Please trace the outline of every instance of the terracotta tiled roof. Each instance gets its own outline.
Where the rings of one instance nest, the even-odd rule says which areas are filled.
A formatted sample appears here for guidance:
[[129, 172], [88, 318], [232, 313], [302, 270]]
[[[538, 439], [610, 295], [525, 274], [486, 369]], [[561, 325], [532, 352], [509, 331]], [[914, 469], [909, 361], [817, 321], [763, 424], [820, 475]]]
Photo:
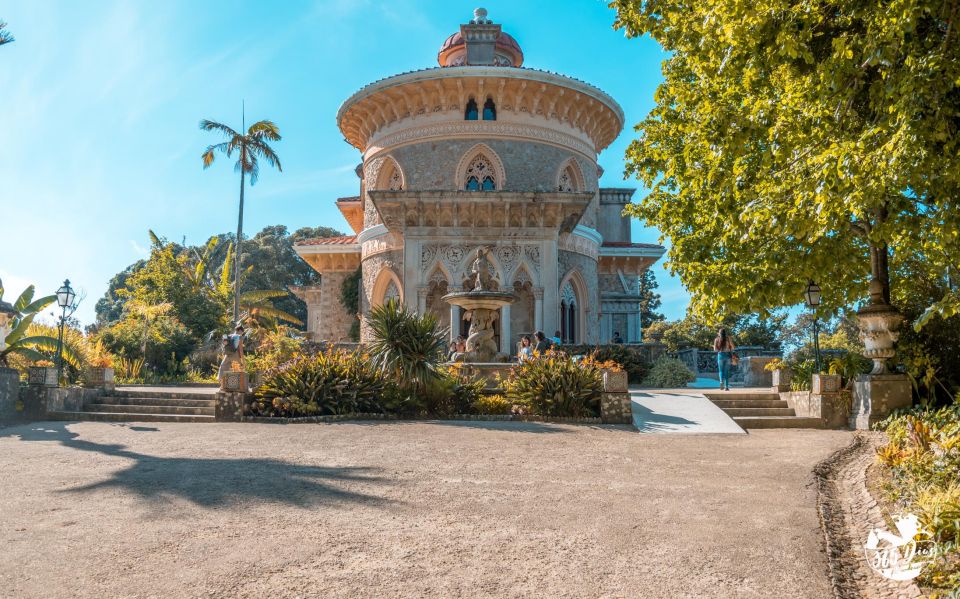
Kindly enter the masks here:
[[299, 241], [295, 245], [305, 246], [326, 245], [350, 245], [356, 243], [356, 236], [343, 236], [339, 237], [316, 238]]
[[656, 244], [642, 243], [624, 242], [608, 241], [604, 241], [602, 245], [604, 247], [627, 247], [640, 248], [659, 249], [663, 249], [663, 246]]
[[355, 202], [359, 202], [361, 197], [357, 196], [352, 196], [350, 197], [345, 197], [337, 198], [336, 202], [339, 203]]

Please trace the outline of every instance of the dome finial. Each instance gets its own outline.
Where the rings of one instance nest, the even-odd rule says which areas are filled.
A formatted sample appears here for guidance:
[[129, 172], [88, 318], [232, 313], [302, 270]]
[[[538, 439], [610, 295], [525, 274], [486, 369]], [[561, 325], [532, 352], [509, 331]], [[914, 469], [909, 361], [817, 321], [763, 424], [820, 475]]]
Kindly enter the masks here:
[[470, 23], [477, 24], [490, 24], [493, 22], [487, 18], [488, 13], [487, 9], [481, 7], [477, 7], [473, 12], [474, 19]]

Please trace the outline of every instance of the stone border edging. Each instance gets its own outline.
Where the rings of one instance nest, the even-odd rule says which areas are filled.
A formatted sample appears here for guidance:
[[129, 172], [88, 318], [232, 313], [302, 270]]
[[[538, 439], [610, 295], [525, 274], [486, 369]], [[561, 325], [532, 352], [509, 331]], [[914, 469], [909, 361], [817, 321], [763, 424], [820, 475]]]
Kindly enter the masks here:
[[604, 424], [600, 418], [552, 417], [509, 415], [481, 415], [459, 414], [448, 417], [420, 418], [403, 419], [391, 414], [367, 413], [359, 413], [357, 414], [331, 415], [287, 418], [283, 417], [266, 417], [244, 416], [241, 422], [285, 424], [330, 423], [354, 420], [417, 421], [421, 422], [438, 421], [445, 421], [530, 422], [591, 425]]
[[920, 590], [912, 581], [899, 582], [884, 578], [870, 569], [862, 548], [869, 530], [875, 527], [887, 527], [882, 511], [866, 486], [866, 471], [871, 464], [881, 435], [857, 433], [851, 444], [836, 451], [815, 466], [814, 473], [817, 484], [817, 510], [825, 542], [830, 582], [837, 599], [922, 597]]

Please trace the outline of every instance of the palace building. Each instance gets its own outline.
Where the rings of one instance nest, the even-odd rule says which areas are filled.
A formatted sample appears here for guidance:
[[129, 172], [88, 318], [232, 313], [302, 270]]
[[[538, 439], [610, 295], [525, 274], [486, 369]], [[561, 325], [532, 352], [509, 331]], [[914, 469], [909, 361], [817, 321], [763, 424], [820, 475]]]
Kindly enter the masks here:
[[375, 306], [395, 297], [411, 310], [435, 313], [453, 336], [464, 333], [468, 324], [458, 308], [440, 299], [449, 292], [470, 289], [469, 267], [479, 248], [488, 249], [497, 290], [513, 292], [515, 302], [502, 308], [497, 323], [497, 342], [504, 353], [514, 353], [519, 336], [541, 330], [549, 336], [558, 330], [566, 343], [608, 343], [616, 331], [626, 343], [640, 342], [639, 276], [665, 253], [663, 246], [632, 242], [630, 220], [621, 214], [635, 189], [599, 188], [598, 154], [617, 138], [624, 124], [624, 113], [615, 100], [597, 88], [571, 77], [523, 67], [524, 54], [517, 42], [477, 8], [473, 19], [444, 41], [437, 56], [439, 66], [377, 80], [353, 94], [340, 107], [336, 120], [347, 142], [360, 150], [359, 195], [336, 200], [355, 235], [302, 241], [295, 248], [300, 256], [322, 275], [319, 286], [294, 290], [308, 305], [308, 330], [315, 340], [346, 341], [355, 315], [347, 312], [340, 303], [342, 282], [360, 269], [361, 342], [368, 334], [362, 318]]

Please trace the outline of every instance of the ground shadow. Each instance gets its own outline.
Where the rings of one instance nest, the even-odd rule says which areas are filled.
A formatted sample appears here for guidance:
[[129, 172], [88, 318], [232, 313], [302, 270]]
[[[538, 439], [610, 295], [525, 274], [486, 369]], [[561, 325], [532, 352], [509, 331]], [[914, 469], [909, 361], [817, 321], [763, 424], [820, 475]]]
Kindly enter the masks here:
[[680, 425], [689, 426], [697, 425], [698, 423], [682, 417], [669, 415], [655, 412], [647, 407], [633, 401], [632, 409], [633, 413], [634, 425], [639, 432], [677, 432], [676, 426]]
[[73, 449], [133, 460], [131, 464], [101, 481], [60, 491], [66, 493], [82, 493], [104, 489], [119, 489], [129, 491], [151, 502], [162, 502], [180, 498], [205, 507], [229, 506], [253, 501], [276, 502], [299, 507], [351, 502], [381, 505], [391, 501], [369, 493], [372, 487], [389, 483], [375, 474], [376, 469], [360, 467], [325, 467], [302, 465], [269, 458], [204, 458], [153, 456], [135, 452], [120, 444], [105, 444], [84, 440], [67, 428], [66, 423], [46, 422], [0, 430], [0, 437], [18, 437], [23, 442], [54, 441]]

